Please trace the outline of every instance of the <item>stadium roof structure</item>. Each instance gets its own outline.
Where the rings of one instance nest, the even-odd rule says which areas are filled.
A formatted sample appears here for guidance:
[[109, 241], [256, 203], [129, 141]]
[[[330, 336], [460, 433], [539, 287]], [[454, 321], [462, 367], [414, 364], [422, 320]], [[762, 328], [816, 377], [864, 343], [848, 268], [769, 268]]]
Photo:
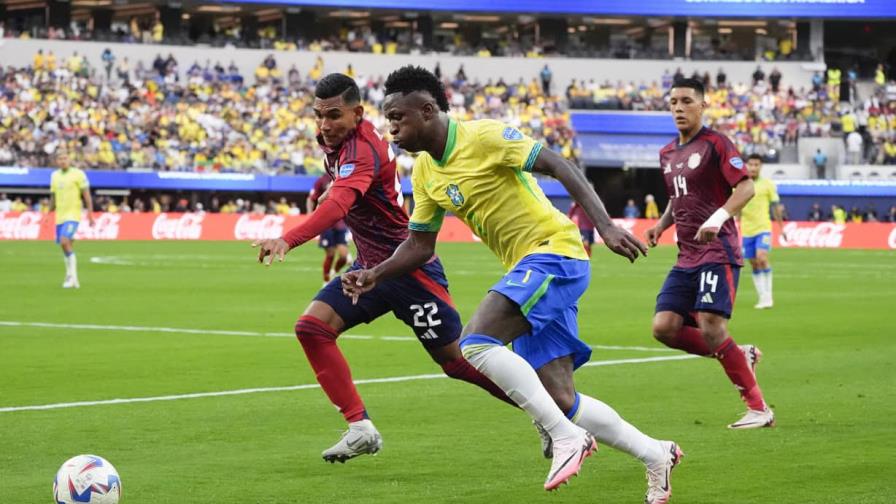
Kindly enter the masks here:
[[440, 11], [550, 14], [572, 14], [622, 16], [632, 15], [655, 16], [692, 16], [747, 17], [841, 18], [868, 19], [896, 18], [896, 1], [892, 0], [642, 0], [635, 2], [624, 0], [492, 0], [488, 2], [471, 2], [467, 0], [219, 0], [219, 2], [238, 3], [274, 4], [296, 6], [346, 8], [394, 9], [416, 11]]

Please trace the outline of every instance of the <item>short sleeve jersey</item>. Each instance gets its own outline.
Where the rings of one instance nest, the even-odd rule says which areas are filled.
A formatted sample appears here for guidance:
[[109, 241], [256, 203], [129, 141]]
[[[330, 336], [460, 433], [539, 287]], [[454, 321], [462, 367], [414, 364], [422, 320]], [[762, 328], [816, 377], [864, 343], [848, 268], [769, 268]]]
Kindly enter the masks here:
[[442, 158], [438, 160], [424, 152], [417, 157], [412, 173], [415, 207], [410, 223], [411, 230], [435, 232], [439, 230], [446, 211], [453, 212], [496, 254], [508, 271], [525, 256], [535, 253], [549, 253], [579, 259], [588, 259], [578, 229], [572, 221], [552, 205], [530, 173], [541, 150], [542, 145], [513, 128], [494, 120], [460, 121], [449, 119], [448, 138]]
[[693, 139], [680, 146], [677, 139], [662, 148], [660, 152], [660, 163], [675, 222], [679, 251], [677, 267], [690, 268], [709, 263], [743, 264], [738, 231], [733, 219], [727, 220], [720, 230], [717, 239], [707, 244], [698, 243], [695, 237], [700, 226], [719, 208], [725, 203], [732, 193], [733, 187], [748, 176], [745, 169], [745, 165], [736, 148], [727, 137], [704, 126]]
[[755, 236], [761, 233], [771, 232], [771, 224], [770, 211], [771, 205], [776, 204], [780, 201], [774, 182], [767, 178], [762, 177], [758, 177], [754, 182], [755, 193], [753, 197], [741, 211], [741, 231], [744, 236]]
[[55, 198], [55, 221], [57, 225], [69, 221], [80, 222], [82, 210], [82, 191], [89, 188], [89, 183], [85, 173], [77, 168], [70, 168], [66, 170], [56, 169], [51, 176], [51, 190]]

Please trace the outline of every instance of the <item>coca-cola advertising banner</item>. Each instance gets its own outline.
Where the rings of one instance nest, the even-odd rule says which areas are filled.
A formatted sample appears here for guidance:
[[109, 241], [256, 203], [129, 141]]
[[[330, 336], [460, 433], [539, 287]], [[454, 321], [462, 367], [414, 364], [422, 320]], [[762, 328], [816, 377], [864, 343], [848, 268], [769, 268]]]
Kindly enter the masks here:
[[[84, 240], [244, 240], [279, 237], [287, 230], [302, 223], [308, 216], [256, 215], [252, 214], [165, 213], [95, 213], [93, 227], [83, 218], [74, 238]], [[780, 247], [873, 249], [896, 249], [896, 223], [856, 223], [838, 224], [827, 222], [786, 222], [781, 230], [775, 225], [773, 243]], [[32, 212], [14, 213], [0, 211], [0, 240], [55, 240], [55, 228], [53, 216]], [[457, 217], [446, 217], [439, 238], [443, 242], [473, 242], [479, 240]], [[615, 219], [616, 223], [643, 239], [645, 232], [657, 221], [645, 219]], [[660, 244], [675, 244], [674, 227], [666, 231], [660, 240]]]

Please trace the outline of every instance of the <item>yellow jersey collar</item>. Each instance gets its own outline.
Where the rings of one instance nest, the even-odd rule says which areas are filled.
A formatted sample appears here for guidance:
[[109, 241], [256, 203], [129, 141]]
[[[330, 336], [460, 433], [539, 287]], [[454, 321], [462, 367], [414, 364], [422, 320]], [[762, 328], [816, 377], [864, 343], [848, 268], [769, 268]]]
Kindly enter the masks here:
[[456, 145], [457, 123], [449, 117], [448, 135], [443, 155], [440, 160], [433, 160], [437, 165], [441, 167], [445, 165], [452, 152]]

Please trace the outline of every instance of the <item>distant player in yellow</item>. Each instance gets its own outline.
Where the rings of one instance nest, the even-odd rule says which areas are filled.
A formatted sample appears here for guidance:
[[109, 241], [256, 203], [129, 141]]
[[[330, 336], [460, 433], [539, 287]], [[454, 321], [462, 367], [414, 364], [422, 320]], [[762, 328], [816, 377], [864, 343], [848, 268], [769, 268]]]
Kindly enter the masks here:
[[[415, 207], [409, 225], [410, 237], [398, 247], [390, 258], [371, 269], [342, 274], [343, 291], [354, 298], [386, 280], [417, 268], [433, 259], [438, 233], [447, 210], [458, 216], [503, 263], [508, 273], [492, 287], [464, 329], [460, 345], [467, 361], [488, 377], [533, 418], [543, 433], [543, 453], [554, 460], [543, 488], [553, 490], [577, 473], [585, 458], [596, 448], [594, 437], [641, 460], [647, 467], [649, 504], [667, 503], [670, 492], [669, 473], [682, 456], [675, 442], [652, 439], [621, 418], [609, 405], [575, 390], [572, 372], [590, 359], [591, 348], [579, 339], [577, 321], [578, 301], [588, 286], [591, 266], [576, 225], [549, 202], [530, 172], [538, 172], [556, 177], [583, 208], [608, 247], [633, 262], [647, 247], [614, 223], [583, 173], [569, 162], [516, 129], [493, 120], [459, 121], [447, 117], [448, 101], [440, 80], [423, 68], [408, 66], [391, 73], [386, 81], [383, 111], [396, 145], [406, 150], [419, 153], [412, 172]], [[513, 352], [504, 346], [512, 341]]]
[[63, 251], [66, 273], [63, 288], [79, 288], [76, 257], [73, 248], [74, 236], [82, 217], [82, 197], [87, 209], [87, 218], [89, 225], [93, 225], [93, 206], [87, 177], [83, 171], [71, 166], [71, 161], [66, 151], [61, 150], [56, 153], [55, 159], [58, 169], [53, 172], [51, 178], [51, 199], [50, 212], [55, 211], [56, 237], [56, 243], [61, 245]]
[[750, 261], [754, 286], [758, 294], [758, 302], [755, 306], [756, 309], [767, 309], [773, 307], [772, 284], [772, 270], [768, 258], [772, 242], [770, 210], [774, 212], [775, 221], [782, 226], [782, 208], [775, 184], [770, 179], [761, 177], [762, 159], [759, 155], [753, 154], [748, 157], [747, 164], [748, 173], [754, 182], [755, 195], [741, 211], [740, 222], [744, 257]]

